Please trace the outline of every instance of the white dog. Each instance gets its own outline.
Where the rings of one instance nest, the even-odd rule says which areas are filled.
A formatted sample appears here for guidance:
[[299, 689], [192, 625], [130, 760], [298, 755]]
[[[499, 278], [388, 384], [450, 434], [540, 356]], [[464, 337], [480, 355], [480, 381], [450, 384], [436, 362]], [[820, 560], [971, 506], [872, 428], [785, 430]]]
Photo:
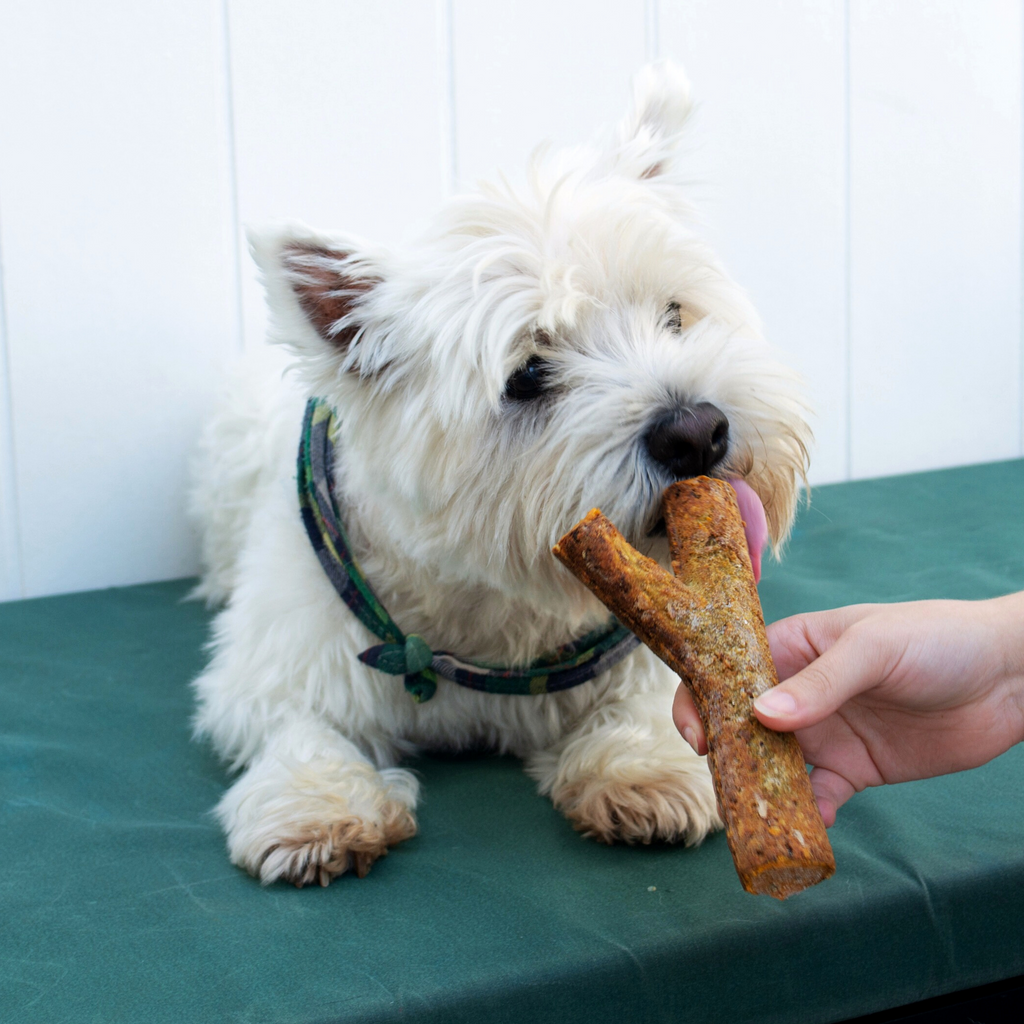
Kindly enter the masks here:
[[[552, 544], [594, 506], [600, 507], [633, 544], [667, 565], [667, 545], [658, 526], [660, 495], [673, 479], [705, 473], [734, 480], [749, 524], [760, 520], [777, 546], [790, 527], [810, 436], [796, 379], [768, 350], [747, 300], [697, 234], [673, 159], [691, 105], [683, 73], [664, 62], [639, 74], [629, 114], [596, 144], [535, 159], [525, 191], [503, 184], [450, 200], [425, 238], [399, 254], [294, 226], [252, 237], [265, 280], [275, 346], [248, 365], [205, 435], [193, 505], [203, 529], [205, 572], [199, 593], [225, 606], [215, 621], [212, 662], [197, 682], [197, 729], [241, 773], [217, 807], [232, 861], [265, 881], [327, 882], [352, 867], [361, 877], [389, 847], [414, 834], [418, 781], [398, 762], [416, 750], [479, 747], [514, 753], [576, 828], [605, 842], [698, 841], [719, 824], [708, 770], [672, 727], [671, 706], [678, 679], [646, 649], [614, 632], [607, 611], [551, 556]], [[296, 458], [301, 437], [305, 454], [296, 491]], [[323, 400], [303, 424], [309, 397]], [[765, 538], [749, 537], [756, 562]]]

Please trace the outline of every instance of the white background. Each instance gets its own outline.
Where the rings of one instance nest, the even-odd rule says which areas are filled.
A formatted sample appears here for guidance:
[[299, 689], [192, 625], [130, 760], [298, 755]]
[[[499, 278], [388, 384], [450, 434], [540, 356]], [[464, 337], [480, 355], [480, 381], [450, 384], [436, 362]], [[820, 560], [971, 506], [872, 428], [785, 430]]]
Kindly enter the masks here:
[[11, 598], [189, 575], [196, 569], [196, 544], [182, 514], [187, 459], [227, 361], [262, 335], [263, 305], [241, 234], [243, 225], [288, 218], [396, 244], [455, 189], [501, 167], [520, 168], [537, 142], [579, 142], [624, 110], [629, 77], [646, 59], [668, 55], [686, 64], [700, 108], [691, 157], [714, 240], [762, 313], [768, 334], [806, 375], [819, 415], [812, 481], [824, 482], [1022, 456], [1022, 79], [1024, 40], [1021, 0], [248, 0], [0, 0], [0, 598]]

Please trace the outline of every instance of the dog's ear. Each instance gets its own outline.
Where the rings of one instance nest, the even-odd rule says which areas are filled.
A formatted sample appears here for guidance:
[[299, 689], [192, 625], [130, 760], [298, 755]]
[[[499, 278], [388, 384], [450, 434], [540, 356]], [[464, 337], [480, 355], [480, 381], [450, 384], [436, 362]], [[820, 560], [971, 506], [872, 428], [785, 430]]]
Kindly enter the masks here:
[[689, 80], [680, 65], [663, 59], [645, 67], [634, 77], [632, 102], [628, 113], [616, 126], [613, 139], [614, 159], [620, 171], [644, 179], [656, 178], [668, 170], [692, 108]]
[[372, 292], [383, 280], [380, 257], [359, 240], [330, 238], [319, 235], [300, 225], [290, 226], [248, 233], [252, 255], [262, 270], [272, 319], [272, 330], [279, 340], [302, 353], [331, 358], [339, 365], [353, 366], [352, 348], [363, 327], [362, 308]]
[[319, 336], [341, 352], [347, 352], [360, 326], [355, 313], [359, 302], [380, 280], [374, 274], [367, 275], [365, 266], [360, 266], [354, 253], [304, 241], [290, 241], [283, 246], [280, 253], [282, 267], [300, 307]]

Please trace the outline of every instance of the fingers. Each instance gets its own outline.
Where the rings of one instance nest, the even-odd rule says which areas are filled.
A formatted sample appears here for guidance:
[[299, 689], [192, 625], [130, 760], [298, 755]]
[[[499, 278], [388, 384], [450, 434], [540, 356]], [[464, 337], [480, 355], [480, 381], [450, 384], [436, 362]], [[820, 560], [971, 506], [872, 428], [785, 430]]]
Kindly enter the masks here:
[[787, 679], [755, 700], [754, 710], [761, 723], [779, 731], [792, 731], [809, 727], [825, 719], [850, 699], [881, 682], [887, 674], [891, 659], [891, 643], [884, 632], [873, 630], [866, 633], [855, 624], [816, 659]]
[[707, 753], [707, 745], [702, 723], [687, 686], [680, 681], [673, 703], [673, 719], [677, 728], [696, 753], [702, 756]]
[[[786, 681], [755, 701], [754, 710], [763, 724], [780, 731], [790, 731], [813, 724], [825, 717], [852, 695], [870, 684], [870, 665], [851, 676], [847, 665], [844, 679], [834, 679], [833, 666], [844, 669], [842, 659], [836, 656], [836, 644], [847, 638], [850, 627], [872, 613], [876, 606], [860, 605], [790, 617], [768, 626], [768, 639], [780, 678]], [[707, 744], [702, 724], [686, 685], [680, 682], [673, 705], [673, 717], [678, 730], [699, 755], [707, 754]]]
[[835, 823], [837, 810], [856, 792], [855, 787], [842, 776], [824, 768], [815, 768], [810, 775], [811, 784], [825, 827], [830, 827]]
[[871, 613], [877, 606], [865, 604], [843, 607], [831, 610], [797, 615], [767, 625], [767, 635], [771, 652], [780, 680], [784, 680], [806, 667], [836, 642], [845, 630]]

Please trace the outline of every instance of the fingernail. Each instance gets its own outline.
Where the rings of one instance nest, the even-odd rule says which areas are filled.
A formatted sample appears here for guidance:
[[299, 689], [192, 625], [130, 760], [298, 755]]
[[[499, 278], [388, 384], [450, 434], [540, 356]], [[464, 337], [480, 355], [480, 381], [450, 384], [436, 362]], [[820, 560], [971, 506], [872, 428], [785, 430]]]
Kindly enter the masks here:
[[789, 716], [794, 714], [797, 709], [795, 700], [791, 694], [774, 689], [763, 694], [755, 700], [754, 705], [757, 710], [773, 716]]
[[698, 751], [696, 735], [692, 727], [687, 726], [683, 731], [683, 737], [696, 754]]

